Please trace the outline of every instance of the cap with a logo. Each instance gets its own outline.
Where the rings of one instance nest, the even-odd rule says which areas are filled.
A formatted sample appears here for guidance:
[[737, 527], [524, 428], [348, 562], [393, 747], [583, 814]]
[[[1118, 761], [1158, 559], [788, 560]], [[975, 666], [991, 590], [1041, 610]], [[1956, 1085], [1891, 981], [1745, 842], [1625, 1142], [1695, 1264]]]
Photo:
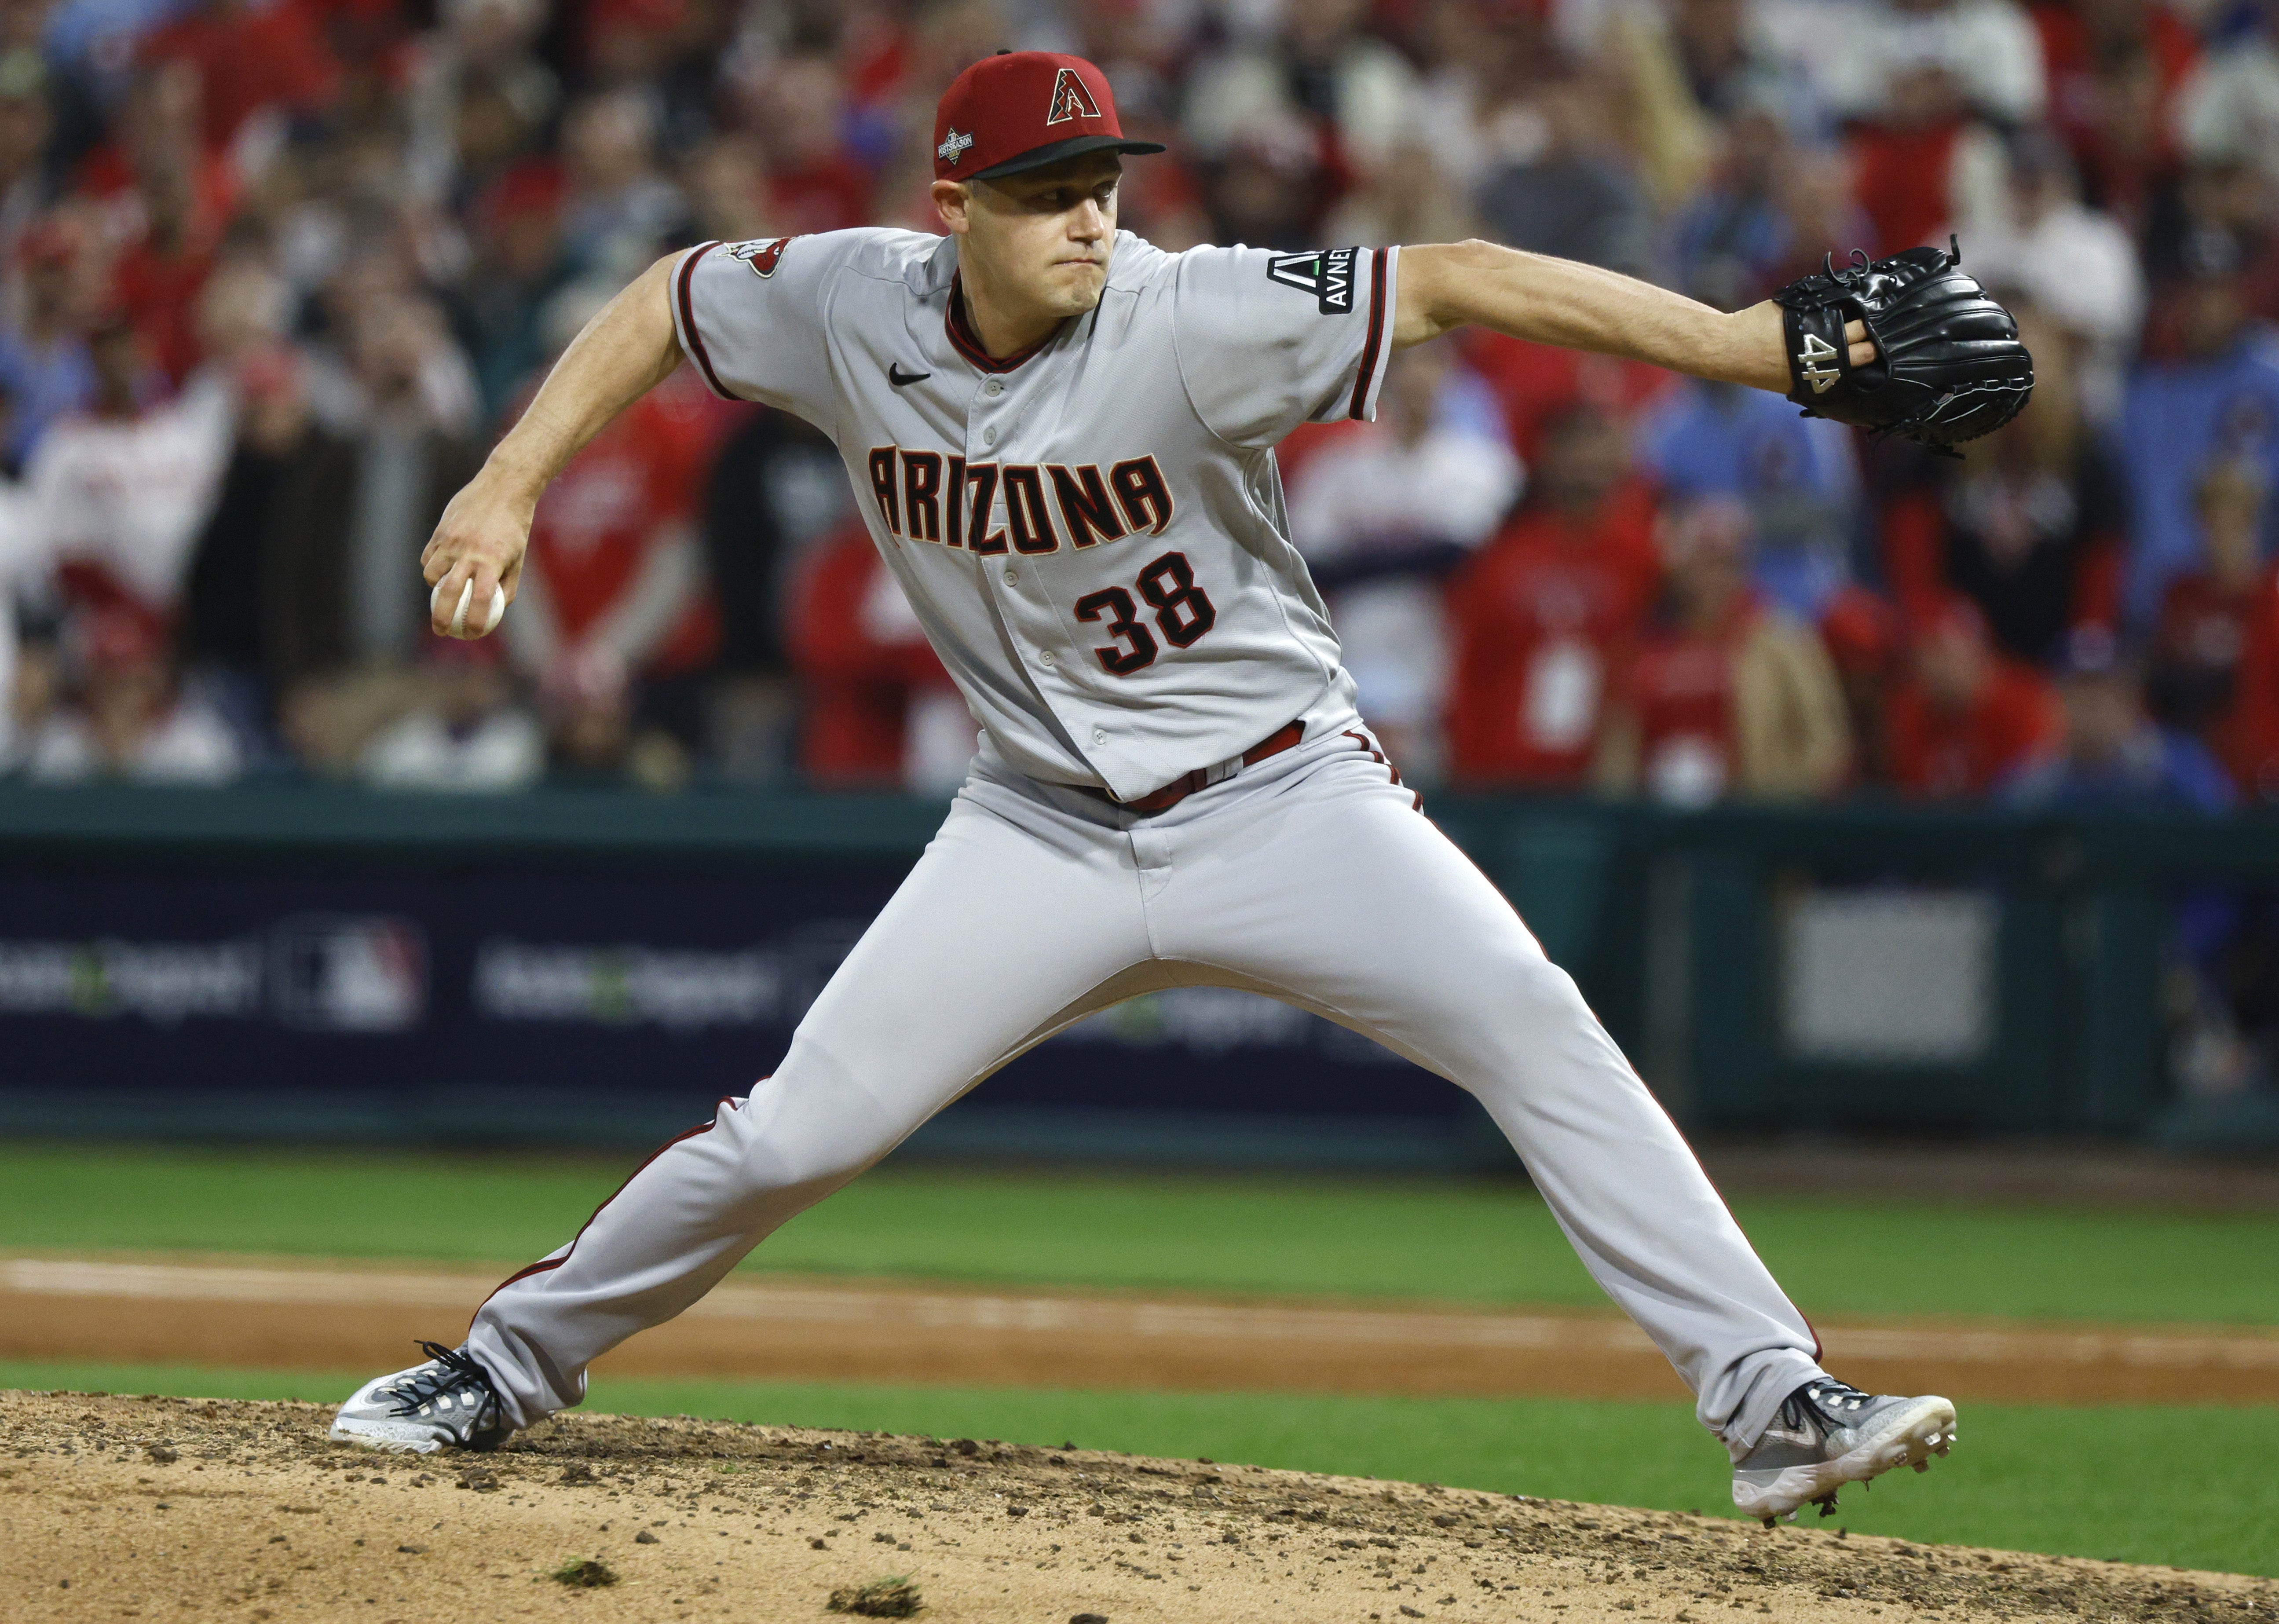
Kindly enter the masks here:
[[1078, 57], [1055, 52], [1001, 52], [972, 64], [954, 80], [939, 102], [935, 131], [935, 173], [942, 180], [995, 179], [1100, 149], [1140, 154], [1163, 151], [1162, 143], [1127, 140], [1121, 131], [1111, 88], [1097, 66]]

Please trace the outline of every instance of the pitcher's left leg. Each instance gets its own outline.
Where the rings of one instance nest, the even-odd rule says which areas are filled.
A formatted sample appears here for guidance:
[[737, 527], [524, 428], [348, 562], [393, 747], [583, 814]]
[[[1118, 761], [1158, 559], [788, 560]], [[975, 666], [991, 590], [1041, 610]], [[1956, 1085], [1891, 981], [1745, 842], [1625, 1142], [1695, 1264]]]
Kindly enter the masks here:
[[1505, 899], [1370, 756], [1358, 751], [1165, 831], [1170, 878], [1148, 909], [1162, 956], [1233, 971], [1339, 1018], [1477, 1095], [1510, 1140], [1591, 1274], [1658, 1344], [1698, 1397], [1698, 1416], [1739, 1459], [1773, 1421], [1786, 1397], [1819, 1375], [1815, 1336], [1759, 1260], [1678, 1132], [1584, 1001], [1569, 976], [1550, 962]]

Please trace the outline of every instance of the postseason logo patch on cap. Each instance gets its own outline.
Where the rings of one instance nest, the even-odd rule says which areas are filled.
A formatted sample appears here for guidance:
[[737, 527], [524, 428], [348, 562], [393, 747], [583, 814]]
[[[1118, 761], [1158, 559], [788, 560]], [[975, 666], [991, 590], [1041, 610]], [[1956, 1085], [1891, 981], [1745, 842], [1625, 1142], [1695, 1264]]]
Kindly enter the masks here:
[[946, 138], [936, 149], [939, 157], [946, 163], [953, 167], [956, 166], [964, 152], [974, 145], [974, 136], [958, 131], [953, 127], [949, 130]]

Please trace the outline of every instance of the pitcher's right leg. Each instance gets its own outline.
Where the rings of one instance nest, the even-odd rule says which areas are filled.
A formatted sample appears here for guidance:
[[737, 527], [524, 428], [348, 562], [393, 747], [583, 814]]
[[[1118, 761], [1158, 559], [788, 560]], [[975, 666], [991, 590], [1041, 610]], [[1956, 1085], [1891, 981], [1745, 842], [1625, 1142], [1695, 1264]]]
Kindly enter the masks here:
[[934, 842], [807, 1013], [778, 1072], [658, 1153], [602, 1207], [572, 1243], [509, 1280], [478, 1312], [466, 1344], [495, 1387], [500, 1424], [517, 1429], [583, 1398], [587, 1365], [633, 1333], [671, 1318], [702, 1295], [764, 1236], [875, 1162], [937, 1111], [1148, 953], [1127, 839], [1109, 828], [1034, 808], [999, 789], [981, 802], [962, 794]]

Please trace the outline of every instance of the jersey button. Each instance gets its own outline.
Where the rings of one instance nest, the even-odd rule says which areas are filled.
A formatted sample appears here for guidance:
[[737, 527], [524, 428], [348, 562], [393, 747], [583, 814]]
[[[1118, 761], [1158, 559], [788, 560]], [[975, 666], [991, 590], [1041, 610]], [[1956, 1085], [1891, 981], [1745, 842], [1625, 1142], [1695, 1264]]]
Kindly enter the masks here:
[[992, 396], [1001, 395], [1004, 387], [1002, 379], [993, 375], [986, 380], [984, 387], [986, 393]]
[[1011, 566], [1007, 566], [1003, 571], [1002, 578], [1006, 585], [1012, 586], [1017, 584], [1018, 573], [1017, 569]]
[[1105, 730], [1095, 728], [1092, 735], [1092, 740], [1096, 745], [1106, 745], [1109, 736]]
[[1048, 669], [1056, 665], [1056, 655], [1053, 650], [1047, 649], [1040, 654], [1040, 663]]
[[985, 446], [994, 447], [997, 439], [997, 432], [994, 426], [986, 427], [981, 437]]

